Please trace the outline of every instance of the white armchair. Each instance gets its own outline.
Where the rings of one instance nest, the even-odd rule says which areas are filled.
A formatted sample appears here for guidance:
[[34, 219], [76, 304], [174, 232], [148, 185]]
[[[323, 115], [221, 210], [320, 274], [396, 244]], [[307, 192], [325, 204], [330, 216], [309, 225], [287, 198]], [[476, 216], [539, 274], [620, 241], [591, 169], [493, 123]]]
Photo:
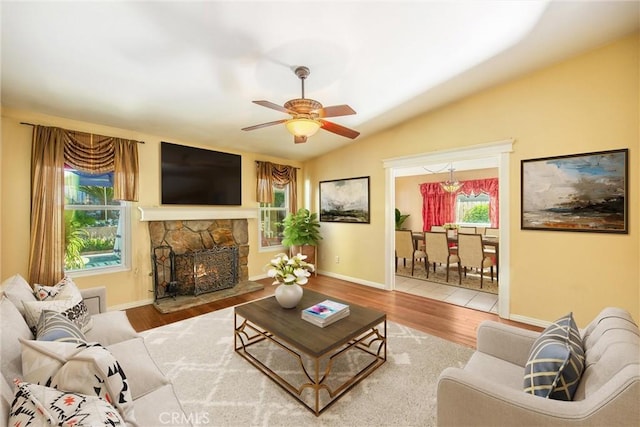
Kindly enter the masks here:
[[572, 401], [553, 400], [523, 392], [524, 369], [532, 343], [540, 334], [534, 332], [496, 322], [487, 321], [478, 326], [477, 349], [464, 369], [446, 368], [439, 378], [437, 396], [437, 416], [439, 426], [633, 426], [640, 425], [640, 331], [627, 311], [621, 309], [606, 308], [582, 332], [583, 344], [585, 352], [585, 368]]

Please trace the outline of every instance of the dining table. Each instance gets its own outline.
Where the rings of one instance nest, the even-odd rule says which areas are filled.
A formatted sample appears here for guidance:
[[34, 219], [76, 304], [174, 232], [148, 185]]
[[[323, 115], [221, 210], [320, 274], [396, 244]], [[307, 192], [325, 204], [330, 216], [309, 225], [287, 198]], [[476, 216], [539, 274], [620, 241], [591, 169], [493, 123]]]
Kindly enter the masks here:
[[[495, 255], [496, 275], [499, 271], [499, 237], [495, 236], [488, 236], [482, 235], [482, 240], [483, 246], [487, 246], [495, 248]], [[414, 249], [418, 249], [424, 241], [424, 233], [420, 232], [413, 232], [412, 234], [414, 245]], [[449, 243], [456, 246], [458, 241], [457, 237], [457, 233], [453, 234], [447, 233], [447, 239]]]

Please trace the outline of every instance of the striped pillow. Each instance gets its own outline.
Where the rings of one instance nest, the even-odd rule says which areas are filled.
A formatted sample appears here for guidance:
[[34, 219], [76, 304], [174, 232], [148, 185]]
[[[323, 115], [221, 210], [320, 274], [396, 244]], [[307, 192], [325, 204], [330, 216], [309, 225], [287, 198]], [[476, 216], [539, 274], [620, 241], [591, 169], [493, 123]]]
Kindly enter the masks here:
[[581, 337], [573, 316], [569, 313], [546, 328], [534, 342], [525, 367], [524, 382], [524, 392], [551, 399], [571, 401], [579, 383], [584, 368], [585, 356]]
[[49, 310], [43, 310], [36, 326], [36, 339], [43, 341], [55, 341], [77, 343], [85, 343], [86, 339], [81, 330], [71, 321], [64, 315], [55, 311]]

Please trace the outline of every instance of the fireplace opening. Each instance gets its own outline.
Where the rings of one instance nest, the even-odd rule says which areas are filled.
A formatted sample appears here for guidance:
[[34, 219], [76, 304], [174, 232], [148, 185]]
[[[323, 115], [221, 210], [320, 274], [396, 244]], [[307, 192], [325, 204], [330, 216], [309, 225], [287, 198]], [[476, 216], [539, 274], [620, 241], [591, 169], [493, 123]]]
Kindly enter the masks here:
[[177, 255], [169, 245], [154, 248], [155, 284], [156, 299], [186, 295], [195, 296], [234, 287], [239, 282], [238, 267], [238, 261], [239, 255], [237, 246], [218, 246], [208, 249], [192, 251]]

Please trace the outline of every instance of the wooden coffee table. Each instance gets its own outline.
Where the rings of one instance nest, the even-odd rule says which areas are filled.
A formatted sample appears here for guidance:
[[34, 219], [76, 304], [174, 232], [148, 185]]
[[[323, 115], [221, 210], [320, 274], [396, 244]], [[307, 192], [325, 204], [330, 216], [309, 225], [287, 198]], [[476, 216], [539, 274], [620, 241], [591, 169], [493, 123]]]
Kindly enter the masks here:
[[[234, 350], [294, 397], [317, 416], [359, 382], [373, 372], [386, 361], [386, 337], [387, 331], [386, 314], [305, 289], [301, 302], [294, 309], [282, 309], [273, 296], [235, 307], [234, 320]], [[326, 299], [342, 302], [350, 306], [349, 316], [323, 328], [301, 319], [301, 310]], [[272, 348], [291, 358], [286, 368], [282, 366], [282, 355], [269, 357], [270, 351], [265, 350], [265, 345], [276, 346]], [[336, 366], [345, 366], [347, 359], [349, 364], [360, 361], [354, 372], [342, 372], [336, 373]], [[286, 377], [292, 366], [301, 372], [301, 381], [295, 382]], [[364, 352], [356, 355], [355, 351]], [[344, 357], [348, 352], [351, 357]]]

